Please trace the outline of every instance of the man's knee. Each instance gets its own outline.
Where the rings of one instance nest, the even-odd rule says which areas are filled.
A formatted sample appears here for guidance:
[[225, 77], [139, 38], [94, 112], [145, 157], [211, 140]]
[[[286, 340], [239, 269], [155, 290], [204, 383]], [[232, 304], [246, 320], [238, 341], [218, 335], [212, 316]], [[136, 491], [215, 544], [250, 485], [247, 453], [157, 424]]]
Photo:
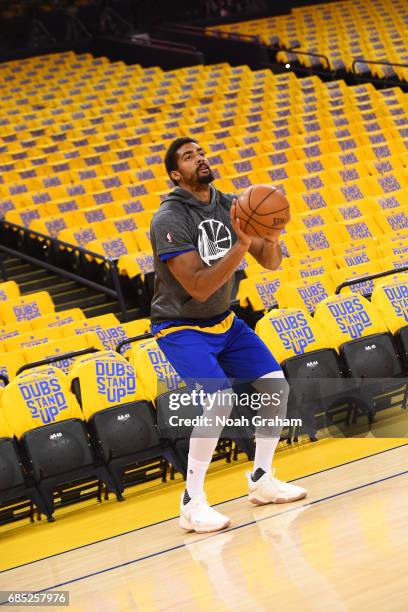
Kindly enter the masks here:
[[289, 391], [289, 385], [281, 369], [267, 374], [259, 378], [251, 384], [258, 393], [262, 394], [264, 398], [268, 397], [270, 401], [262, 401], [262, 411], [264, 416], [268, 417], [277, 416], [283, 419], [286, 415], [287, 406]]

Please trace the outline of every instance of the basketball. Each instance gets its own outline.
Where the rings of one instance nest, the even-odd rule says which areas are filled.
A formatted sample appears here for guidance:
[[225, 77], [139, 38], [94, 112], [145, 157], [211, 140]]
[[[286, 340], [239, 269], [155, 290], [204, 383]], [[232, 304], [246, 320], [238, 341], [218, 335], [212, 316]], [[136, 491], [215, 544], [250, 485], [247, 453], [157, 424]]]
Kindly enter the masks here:
[[236, 215], [240, 220], [241, 229], [248, 235], [253, 236], [264, 237], [273, 230], [278, 230], [283, 229], [290, 219], [290, 209], [288, 200], [282, 192], [276, 189], [273, 185], [265, 184], [253, 185], [246, 189], [238, 198], [236, 206]]

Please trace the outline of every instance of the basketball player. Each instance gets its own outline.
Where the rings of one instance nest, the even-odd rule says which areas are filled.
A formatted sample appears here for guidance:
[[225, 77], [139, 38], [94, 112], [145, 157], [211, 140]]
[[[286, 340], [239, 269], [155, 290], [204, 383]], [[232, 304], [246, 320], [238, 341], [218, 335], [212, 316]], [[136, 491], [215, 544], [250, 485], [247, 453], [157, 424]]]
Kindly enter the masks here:
[[[218, 192], [211, 184], [214, 178], [204, 151], [195, 140], [187, 137], [172, 141], [165, 156], [165, 167], [176, 188], [170, 193], [154, 216], [151, 226], [151, 239], [154, 255], [155, 289], [151, 307], [152, 331], [160, 348], [181, 378], [192, 388], [202, 388], [211, 398], [211, 416], [228, 416], [231, 409], [232, 379], [250, 380], [258, 393], [269, 393], [273, 380], [280, 385], [281, 400], [278, 406], [270, 404], [262, 407], [259, 413], [264, 418], [285, 417], [288, 388], [281, 368], [269, 350], [253, 330], [231, 312], [230, 303], [235, 271], [248, 251], [263, 267], [274, 270], [280, 266], [282, 255], [278, 240], [280, 231], [274, 230], [265, 238], [253, 238], [244, 233], [236, 216], [235, 197]], [[208, 505], [203, 489], [205, 476], [222, 429], [222, 425], [209, 427], [195, 426], [190, 439], [186, 487], [180, 506], [180, 525], [184, 530], [202, 532], [217, 531], [229, 525], [230, 519]], [[291, 502], [307, 496], [303, 488], [279, 481], [271, 471], [272, 459], [281, 434], [281, 427], [259, 428], [255, 429], [256, 447], [253, 471], [247, 473], [250, 501], [255, 504]]]

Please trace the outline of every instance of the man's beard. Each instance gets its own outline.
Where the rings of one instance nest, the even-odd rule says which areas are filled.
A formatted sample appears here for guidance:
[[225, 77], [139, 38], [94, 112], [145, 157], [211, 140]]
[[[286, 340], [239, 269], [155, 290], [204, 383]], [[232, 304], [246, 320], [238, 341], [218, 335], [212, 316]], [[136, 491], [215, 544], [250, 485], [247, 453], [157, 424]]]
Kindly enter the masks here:
[[197, 174], [198, 175], [197, 178], [198, 182], [202, 184], [208, 184], [214, 181], [216, 179], [215, 178], [211, 170], [211, 169], [208, 168], [209, 171], [208, 174], [204, 175], [200, 175], [199, 171]]

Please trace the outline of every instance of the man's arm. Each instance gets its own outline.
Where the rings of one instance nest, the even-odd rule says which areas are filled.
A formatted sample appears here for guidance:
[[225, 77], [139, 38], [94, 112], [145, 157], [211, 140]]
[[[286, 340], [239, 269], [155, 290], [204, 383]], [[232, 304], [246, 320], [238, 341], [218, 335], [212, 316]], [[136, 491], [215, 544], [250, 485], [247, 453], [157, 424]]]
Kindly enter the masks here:
[[191, 251], [177, 256], [168, 260], [167, 264], [171, 272], [176, 279], [191, 296], [194, 299], [200, 302], [204, 302], [230, 279], [241, 262], [250, 244], [244, 244], [238, 240], [226, 255], [220, 260], [210, 267], [206, 267], [203, 262], [197, 251]]
[[167, 264], [171, 272], [176, 279], [191, 296], [194, 299], [200, 302], [204, 302], [229, 280], [241, 262], [245, 254], [248, 250], [251, 244], [251, 237], [244, 233], [240, 228], [239, 220], [235, 216], [235, 207], [232, 207], [231, 214], [231, 223], [237, 237], [237, 241], [223, 258], [210, 267], [205, 266], [197, 251], [191, 251], [176, 256], [168, 260]]
[[271, 230], [271, 234], [263, 238], [253, 237], [251, 239], [251, 245], [249, 248], [249, 252], [257, 261], [260, 264], [265, 268], [271, 270], [275, 270], [280, 266], [282, 259], [282, 252], [278, 240], [281, 230]]

